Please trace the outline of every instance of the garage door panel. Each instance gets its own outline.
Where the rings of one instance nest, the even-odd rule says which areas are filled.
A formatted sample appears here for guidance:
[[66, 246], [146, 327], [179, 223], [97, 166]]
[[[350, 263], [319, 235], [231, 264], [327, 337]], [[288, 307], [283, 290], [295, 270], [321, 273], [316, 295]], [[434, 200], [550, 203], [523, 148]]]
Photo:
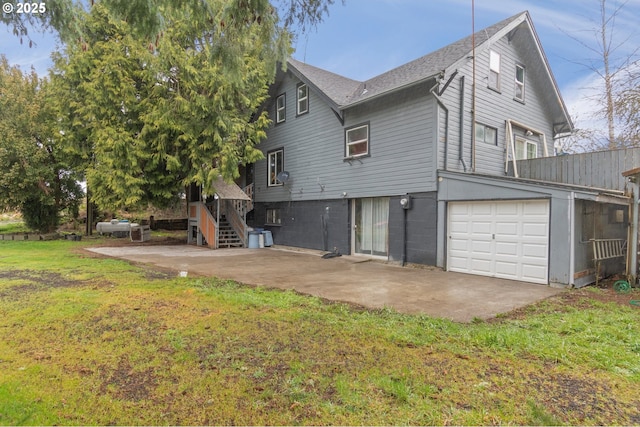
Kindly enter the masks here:
[[490, 241], [480, 241], [476, 240], [471, 242], [471, 250], [473, 254], [479, 256], [482, 254], [491, 254], [493, 251], [493, 243]]
[[499, 255], [517, 257], [518, 253], [519, 245], [515, 242], [510, 243], [506, 242], [496, 242], [495, 247], [495, 253]]
[[542, 275], [546, 277], [546, 267], [535, 265], [524, 265], [522, 269], [522, 280], [528, 281], [536, 283], [546, 284], [547, 283], [546, 279], [541, 279]]
[[538, 244], [528, 243], [522, 244], [522, 253], [523, 257], [542, 258], [546, 259], [548, 254], [548, 250], [547, 245], [542, 243]]
[[[522, 201], [453, 202], [449, 204], [449, 219], [448, 268], [453, 271], [541, 283], [547, 283], [548, 267], [549, 221], [549, 202], [545, 200]], [[467, 233], [457, 232], [467, 229]]]
[[492, 207], [488, 205], [480, 204], [474, 204], [470, 205], [467, 205], [470, 207], [469, 210], [471, 214], [476, 215], [488, 215], [488, 216], [492, 215]]
[[499, 222], [495, 224], [495, 234], [503, 236], [517, 236], [518, 232], [518, 222]]
[[548, 228], [547, 224], [535, 223], [524, 223], [522, 227], [523, 227], [522, 234], [528, 237], [544, 237], [548, 236]]
[[469, 228], [470, 232], [474, 234], [487, 235], [492, 235], [492, 222], [487, 220], [485, 221], [477, 220], [469, 224]]
[[542, 217], [548, 218], [548, 201], [524, 201], [520, 202], [523, 209], [523, 215], [538, 215]]
[[492, 261], [489, 259], [485, 260], [477, 259], [472, 259], [471, 262], [471, 267], [472, 267], [474, 271], [479, 272], [475, 274], [479, 274], [490, 275], [492, 272]]
[[495, 211], [496, 215], [500, 216], [507, 215], [517, 215], [518, 213], [518, 205], [510, 203], [500, 203], [496, 205]]
[[495, 265], [495, 270], [496, 274], [507, 275], [512, 276], [517, 274], [518, 270], [518, 266], [514, 263], [496, 262]]

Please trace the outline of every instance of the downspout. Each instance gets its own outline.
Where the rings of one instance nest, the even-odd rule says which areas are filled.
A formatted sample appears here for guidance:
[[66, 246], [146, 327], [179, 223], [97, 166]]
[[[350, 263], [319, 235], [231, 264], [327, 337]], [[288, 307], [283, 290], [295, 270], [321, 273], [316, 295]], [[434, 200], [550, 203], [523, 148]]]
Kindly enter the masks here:
[[[575, 209], [575, 192], [572, 191], [570, 194], [569, 201], [570, 204], [569, 209], [569, 225], [570, 223], [569, 236], [570, 251], [569, 256], [570, 256], [569, 265], [569, 275], [568, 279], [569, 285], [574, 286], [575, 284], [575, 253], [576, 249], [575, 244], [576, 239], [575, 232], [575, 222], [576, 218]], [[551, 273], [549, 270], [549, 275]]]
[[627, 248], [629, 255], [628, 276], [629, 284], [632, 286], [636, 286], [637, 274], [638, 250], [637, 252], [638, 242], [638, 234], [639, 202], [640, 201], [639, 186], [637, 182], [637, 175], [630, 177], [629, 183], [633, 193], [632, 196], [632, 207], [631, 234]]
[[407, 209], [403, 209], [403, 241], [402, 260], [402, 264], [400, 264], [404, 267], [406, 265], [407, 255]]
[[465, 84], [464, 75], [460, 77], [460, 98], [459, 121], [459, 161], [462, 163], [464, 172], [467, 172], [467, 166], [464, 160], [464, 151], [463, 153], [464, 145], [464, 113], [465, 91]]
[[[445, 123], [444, 146], [444, 170], [448, 170], [448, 151], [449, 129], [449, 110], [443, 102], [435, 91], [439, 84], [435, 84], [430, 90], [430, 91], [436, 100], [438, 105], [444, 110], [445, 114]], [[438, 143], [440, 141], [436, 141], [436, 148]], [[437, 125], [439, 129], [439, 120]], [[437, 161], [436, 166], [437, 168]]]

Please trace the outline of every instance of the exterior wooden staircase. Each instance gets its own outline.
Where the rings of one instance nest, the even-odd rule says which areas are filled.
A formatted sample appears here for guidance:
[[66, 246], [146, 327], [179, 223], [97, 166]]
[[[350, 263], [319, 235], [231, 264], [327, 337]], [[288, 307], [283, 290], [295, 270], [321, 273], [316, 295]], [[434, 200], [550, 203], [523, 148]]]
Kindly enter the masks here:
[[220, 217], [220, 221], [218, 225], [218, 248], [241, 248], [245, 246], [242, 240], [236, 231], [231, 224], [226, 218], [226, 214]]
[[189, 221], [188, 242], [207, 246], [213, 249], [222, 248], [240, 248], [248, 246], [248, 228], [246, 222], [246, 213], [253, 209], [252, 196], [253, 185], [241, 189], [236, 187], [240, 195], [236, 198], [223, 198], [216, 196], [215, 202], [205, 203], [198, 201], [189, 203]]

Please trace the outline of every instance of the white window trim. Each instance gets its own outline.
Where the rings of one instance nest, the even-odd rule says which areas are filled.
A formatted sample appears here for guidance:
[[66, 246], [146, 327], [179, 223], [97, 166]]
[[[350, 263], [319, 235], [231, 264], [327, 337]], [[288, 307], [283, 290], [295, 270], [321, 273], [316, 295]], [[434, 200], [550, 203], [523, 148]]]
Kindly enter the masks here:
[[[280, 94], [276, 99], [276, 123], [282, 123], [286, 121], [286, 94]], [[282, 106], [279, 105], [281, 98], [282, 100]]]
[[[296, 94], [297, 104], [296, 109], [297, 115], [301, 115], [309, 112], [309, 92], [308, 85], [303, 83], [303, 84], [298, 85], [296, 89]], [[300, 91], [301, 87], [305, 89], [305, 95], [304, 97], [300, 97]], [[301, 101], [306, 101], [306, 109], [302, 110], [301, 109]]]
[[[349, 128], [345, 130], [345, 159], [351, 159], [365, 156], [369, 155], [370, 149], [370, 138], [369, 123], [359, 125]], [[365, 127], [367, 132], [366, 137], [367, 138], [354, 141], [349, 141], [349, 133], [361, 129]], [[366, 142], [367, 149], [365, 153], [358, 154], [352, 155], [349, 154], [350, 150], [349, 151], [350, 146], [356, 145], [361, 143]]]
[[[268, 182], [267, 180], [268, 187], [274, 187], [281, 186], [284, 184], [278, 181], [276, 177], [280, 171], [276, 170], [275, 173], [272, 169], [272, 156], [276, 156], [280, 155], [282, 159], [281, 161], [282, 165], [282, 172], [284, 169], [284, 149], [277, 149], [267, 153], [268, 171]], [[273, 167], [277, 169], [277, 160]], [[274, 178], [274, 180], [271, 179], [272, 175]]]
[[[515, 90], [514, 97], [516, 100], [524, 102], [525, 98], [525, 86], [526, 74], [526, 70], [524, 66], [519, 64], [516, 64], [516, 70], [514, 78], [515, 86]], [[522, 82], [518, 81], [518, 68], [522, 69]], [[521, 92], [522, 96], [520, 97], [517, 96], [517, 91], [519, 87], [521, 88]]]
[[[489, 72], [490, 74], [488, 83], [489, 87], [496, 90], [500, 91], [500, 76], [501, 56], [497, 51], [489, 50]], [[492, 86], [491, 77], [492, 73], [496, 75], [496, 84]]]
[[[515, 142], [514, 150], [515, 150], [514, 156], [516, 160], [525, 160], [534, 158], [538, 158], [538, 145], [536, 142], [520, 137], [516, 137]], [[525, 157], [518, 157], [518, 144], [524, 144], [525, 152], [524, 150]], [[535, 148], [535, 153], [534, 157], [528, 157], [529, 147], [532, 146]]]

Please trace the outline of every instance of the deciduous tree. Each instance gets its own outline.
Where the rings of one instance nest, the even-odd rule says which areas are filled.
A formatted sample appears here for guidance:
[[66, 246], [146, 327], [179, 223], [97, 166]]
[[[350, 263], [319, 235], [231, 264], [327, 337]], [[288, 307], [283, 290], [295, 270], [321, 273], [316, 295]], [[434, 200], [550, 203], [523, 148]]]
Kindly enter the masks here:
[[0, 150], [0, 209], [20, 209], [28, 226], [46, 232], [56, 228], [60, 211], [68, 208], [76, 214], [82, 193], [75, 176], [64, 159], [65, 157], [53, 137], [52, 114], [47, 102], [47, 93], [50, 88], [47, 81], [39, 79], [35, 72], [24, 73], [17, 67], [11, 67], [5, 57], [0, 56]]

